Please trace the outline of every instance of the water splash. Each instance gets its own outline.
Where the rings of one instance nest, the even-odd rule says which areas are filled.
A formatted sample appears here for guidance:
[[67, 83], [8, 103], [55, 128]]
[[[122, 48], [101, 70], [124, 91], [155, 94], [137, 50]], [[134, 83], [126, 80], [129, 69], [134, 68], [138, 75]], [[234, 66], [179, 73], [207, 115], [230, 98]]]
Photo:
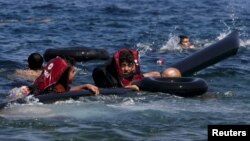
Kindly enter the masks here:
[[221, 40], [231, 33], [231, 31], [226, 31], [228, 32], [223, 32], [219, 34], [220, 35], [216, 37], [217, 40]]
[[224, 93], [225, 96], [230, 97], [235, 96], [235, 95], [232, 91], [228, 91]]
[[[239, 39], [240, 46], [243, 47], [249, 47], [250, 45], [250, 39]], [[223, 32], [219, 34], [216, 38], [218, 40], [220, 40], [224, 38], [229, 34], [233, 31], [232, 30], [228, 30], [228, 31]], [[239, 36], [243, 34], [244, 33], [241, 34], [240, 32]]]
[[167, 50], [182, 50], [178, 44], [180, 41], [179, 37], [175, 35], [170, 34], [169, 36], [170, 36], [169, 40], [167, 40], [165, 44], [158, 50], [161, 52], [165, 52]]
[[250, 39], [245, 40], [241, 40], [240, 38], [240, 46], [245, 47], [250, 47]]
[[21, 98], [26, 97], [30, 92], [29, 88], [26, 86], [22, 86], [20, 87], [16, 87], [10, 90], [9, 93], [8, 99], [13, 100], [15, 100]]
[[152, 51], [152, 44], [146, 43], [137, 43], [136, 46], [137, 49], [140, 53], [140, 55], [145, 55], [148, 51]]

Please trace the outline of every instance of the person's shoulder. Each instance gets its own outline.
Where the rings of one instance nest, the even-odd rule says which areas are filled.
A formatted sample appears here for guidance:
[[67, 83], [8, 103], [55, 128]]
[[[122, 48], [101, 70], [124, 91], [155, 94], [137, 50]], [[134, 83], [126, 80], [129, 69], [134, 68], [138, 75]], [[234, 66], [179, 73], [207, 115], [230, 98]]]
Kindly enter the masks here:
[[196, 47], [193, 45], [189, 45], [188, 48], [190, 49], [194, 49]]
[[19, 69], [18, 68], [15, 72], [16, 76], [18, 76], [24, 79], [33, 81], [34, 80], [41, 74], [42, 70], [33, 70], [27, 69], [25, 70]]
[[23, 75], [38, 75], [39, 74], [40, 75], [42, 71], [43, 70], [33, 70], [27, 69], [23, 70], [21, 69], [17, 69], [16, 72], [16, 74]]
[[18, 69], [14, 72], [18, 75], [25, 75], [29, 73], [29, 70], [26, 70]]

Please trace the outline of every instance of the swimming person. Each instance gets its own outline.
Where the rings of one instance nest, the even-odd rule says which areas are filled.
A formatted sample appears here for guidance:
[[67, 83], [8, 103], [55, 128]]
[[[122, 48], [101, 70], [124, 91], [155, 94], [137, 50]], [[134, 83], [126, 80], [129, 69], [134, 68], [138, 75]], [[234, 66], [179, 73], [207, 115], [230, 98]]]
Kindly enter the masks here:
[[180, 47], [185, 48], [194, 48], [194, 47], [190, 42], [189, 37], [185, 35], [180, 35], [179, 38], [180, 38], [180, 42], [179, 43]]
[[97, 67], [93, 70], [92, 76], [95, 83], [98, 87], [122, 87], [129, 88], [137, 90], [139, 90], [139, 88], [135, 85], [133, 83], [134, 80], [139, 80], [144, 77], [156, 76], [171, 77], [181, 77], [181, 72], [174, 68], [169, 68], [165, 69], [162, 73], [155, 71], [144, 73], [141, 72], [139, 62], [139, 52], [135, 50], [131, 49], [123, 48], [115, 52], [111, 60], [108, 61], [105, 65]]
[[41, 73], [43, 69], [43, 63], [44, 61], [42, 56], [38, 53], [33, 53], [29, 55], [28, 60], [28, 69], [23, 70], [21, 69], [17, 69], [15, 72], [16, 75], [22, 78], [27, 80], [34, 81]]

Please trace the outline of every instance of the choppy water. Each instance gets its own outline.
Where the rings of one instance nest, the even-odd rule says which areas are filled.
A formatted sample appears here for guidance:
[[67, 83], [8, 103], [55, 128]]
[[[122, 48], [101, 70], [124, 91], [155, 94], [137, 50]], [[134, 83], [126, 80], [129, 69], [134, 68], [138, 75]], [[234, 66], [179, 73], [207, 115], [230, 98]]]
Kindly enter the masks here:
[[[166, 66], [183, 58], [221, 39], [234, 30], [238, 30], [240, 34], [240, 48], [238, 54], [199, 72], [194, 76], [203, 78], [208, 81], [209, 89], [205, 96], [193, 98], [182, 98], [160, 93], [141, 92], [125, 96], [108, 96], [86, 97], [76, 101], [71, 100], [54, 104], [44, 104], [34, 103], [23, 105], [12, 105], [8, 108], [0, 111], [0, 140], [7, 140], [119, 140], [191, 140], [207, 140], [207, 124], [249, 124], [250, 119], [249, 72], [250, 40], [249, 36], [250, 30], [249, 6], [250, 0], [220, 0], [216, 1], [206, 0], [184, 0], [180, 1], [172, 0], [111, 0], [107, 1], [99, 0], [52, 0], [21, 0], [14, 0], [8, 1], [0, 0], [0, 101], [5, 101], [9, 90], [15, 87], [21, 82], [30, 83], [17, 78], [13, 74], [15, 69], [25, 67], [28, 54], [32, 52], [43, 53], [45, 49], [50, 48], [77, 46], [86, 46], [106, 49], [111, 53], [122, 47], [132, 47], [141, 51], [142, 71], [161, 70]], [[91, 70], [101, 61], [92, 61], [76, 65], [80, 70], [77, 75], [74, 85], [86, 82], [93, 82], [91, 78]], [[189, 36], [197, 49], [193, 51], [181, 50], [175, 47], [177, 36], [184, 33]], [[163, 65], [159, 65], [155, 62], [160, 57], [166, 58]]]

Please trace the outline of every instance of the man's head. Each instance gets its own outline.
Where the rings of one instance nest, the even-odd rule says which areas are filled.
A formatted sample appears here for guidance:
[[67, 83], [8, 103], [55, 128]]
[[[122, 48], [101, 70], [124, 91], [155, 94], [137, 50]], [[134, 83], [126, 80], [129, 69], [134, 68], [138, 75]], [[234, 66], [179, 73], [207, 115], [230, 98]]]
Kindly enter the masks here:
[[121, 51], [119, 55], [119, 64], [123, 74], [126, 75], [131, 74], [136, 70], [133, 54], [128, 50], [123, 50], [125, 51]]
[[189, 47], [190, 46], [190, 42], [188, 36], [182, 35], [179, 36], [180, 40], [179, 44], [183, 47]]
[[29, 68], [33, 70], [37, 70], [42, 69], [43, 65], [42, 67], [43, 63], [43, 57], [38, 53], [32, 53], [28, 58], [28, 62]]

